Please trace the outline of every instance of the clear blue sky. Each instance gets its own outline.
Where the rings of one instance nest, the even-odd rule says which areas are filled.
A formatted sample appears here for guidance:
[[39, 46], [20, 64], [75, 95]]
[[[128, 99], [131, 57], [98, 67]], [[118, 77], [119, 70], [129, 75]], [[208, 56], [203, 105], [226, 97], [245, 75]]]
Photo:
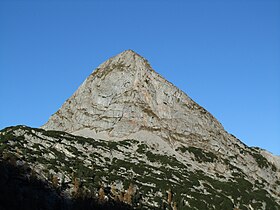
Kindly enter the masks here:
[[132, 49], [148, 59], [155, 70], [189, 95], [194, 100], [213, 114], [223, 124], [224, 128], [250, 146], [258, 146], [280, 155], [280, 0], [216, 0], [211, 1], [191, 0], [128, 0], [58, 1], [0, 0], [0, 127], [22, 124], [34, 127], [38, 127], [45, 123], [48, 119], [78, 87], [89, 74], [102, 62], [126, 49]]

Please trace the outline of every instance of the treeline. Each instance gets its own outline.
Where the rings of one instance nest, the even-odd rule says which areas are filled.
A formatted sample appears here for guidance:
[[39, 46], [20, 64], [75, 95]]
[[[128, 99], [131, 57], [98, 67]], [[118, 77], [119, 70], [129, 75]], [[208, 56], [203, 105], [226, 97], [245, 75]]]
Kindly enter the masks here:
[[62, 191], [58, 188], [53, 187], [48, 181], [39, 179], [31, 168], [26, 165], [18, 165], [12, 160], [0, 158], [0, 209], [3, 210], [41, 210], [78, 210], [82, 209], [107, 210], [129, 210], [133, 208], [130, 205], [119, 200], [109, 198], [104, 200], [100, 191], [101, 197], [95, 197], [83, 195], [78, 193], [75, 197], [68, 197], [64, 195]]

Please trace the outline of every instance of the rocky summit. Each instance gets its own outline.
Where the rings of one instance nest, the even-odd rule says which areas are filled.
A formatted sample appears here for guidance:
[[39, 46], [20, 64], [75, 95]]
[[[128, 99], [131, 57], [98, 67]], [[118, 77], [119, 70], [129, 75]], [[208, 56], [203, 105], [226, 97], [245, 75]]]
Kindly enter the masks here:
[[[65, 197], [74, 199], [81, 198], [93, 199], [98, 204], [110, 203], [110, 209], [117, 209], [116, 205], [124, 204], [120, 208], [147, 209], [274, 209], [280, 209], [280, 158], [262, 149], [247, 146], [234, 136], [226, 132], [221, 124], [206, 110], [197, 104], [188, 96], [153, 70], [148, 61], [133, 51], [127, 50], [101, 64], [82, 84], [78, 89], [47, 122], [40, 128], [32, 128], [24, 126], [19, 126], [4, 128], [0, 133], [0, 142], [1, 160], [10, 162], [16, 166], [31, 168], [34, 175], [56, 189]], [[74, 208], [71, 202], [60, 202], [60, 208], [69, 209]], [[23, 169], [23, 177], [31, 174]], [[46, 201], [46, 205], [50, 204], [55, 205], [53, 200]], [[88, 209], [93, 208], [89, 203]]]
[[42, 128], [47, 129], [59, 130], [76, 134], [91, 136], [102, 133], [111, 137], [116, 138], [126, 137], [141, 131], [147, 131], [147, 133], [152, 133], [168, 141], [179, 140], [185, 142], [189, 139], [193, 139], [192, 135], [196, 135], [203, 139], [211, 139], [211, 135], [221, 132], [223, 129], [220, 123], [210, 114], [204, 109], [191, 100], [188, 96], [181, 91], [154, 71], [146, 60], [131, 50], [127, 50], [103, 63], [91, 74], [79, 88], [48, 121]]

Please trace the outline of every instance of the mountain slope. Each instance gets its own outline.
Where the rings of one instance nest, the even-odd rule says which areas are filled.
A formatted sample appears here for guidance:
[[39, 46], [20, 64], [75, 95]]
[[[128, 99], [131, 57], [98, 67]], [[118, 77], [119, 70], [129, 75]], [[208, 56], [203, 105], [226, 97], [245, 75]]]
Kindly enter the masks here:
[[[230, 159], [224, 159], [211, 152], [206, 152], [196, 147], [190, 147], [184, 144], [179, 144], [171, 149], [169, 144], [163, 145], [156, 145], [160, 142], [147, 140], [127, 139], [119, 141], [110, 141], [74, 136], [64, 132], [56, 131], [48, 131], [21, 126], [5, 128], [0, 132], [1, 142], [1, 153], [4, 159], [13, 159], [18, 164], [28, 163], [38, 176], [53, 183], [54, 177], [58, 177], [59, 184], [66, 194], [73, 195], [77, 192], [74, 182], [79, 179], [80, 192], [96, 195], [102, 187], [110, 192], [114, 188], [118, 196], [132, 185], [134, 190], [131, 203], [135, 208], [144, 209], [160, 208], [164, 205], [169, 206], [176, 205], [178, 209], [232, 209], [236, 207], [243, 209], [279, 209], [279, 203], [267, 188], [272, 184], [262, 179], [252, 180], [239, 168], [232, 164]], [[250, 153], [253, 157], [259, 155], [259, 151], [252, 148], [245, 148], [243, 152]], [[174, 193], [169, 205], [166, 194], [170, 190]], [[274, 166], [263, 158], [263, 164], [270, 168]], [[276, 190], [280, 188], [279, 181], [272, 186]], [[205, 165], [212, 167], [211, 171], [205, 171]], [[221, 167], [227, 167], [225, 171], [221, 173]]]

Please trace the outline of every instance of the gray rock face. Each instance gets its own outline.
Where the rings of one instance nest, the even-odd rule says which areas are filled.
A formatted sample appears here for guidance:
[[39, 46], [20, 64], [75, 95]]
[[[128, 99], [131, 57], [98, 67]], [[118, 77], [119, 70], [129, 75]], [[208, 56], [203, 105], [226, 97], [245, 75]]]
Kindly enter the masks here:
[[59, 111], [55, 113], [43, 127], [46, 129], [52, 129], [64, 131], [72, 133], [86, 128], [97, 133], [105, 130], [109, 136], [119, 137], [123, 137], [141, 130], [148, 130], [156, 133], [166, 139], [171, 141], [178, 138], [184, 141], [186, 137], [196, 135], [203, 139], [208, 139], [211, 133], [223, 130], [221, 125], [211, 114], [194, 102], [184, 93], [159, 75], [154, 71], [146, 60], [131, 50], [127, 50], [103, 63], [89, 76], [74, 94], [74, 95], [65, 102]]
[[[204, 151], [208, 151], [218, 156], [220, 160], [228, 160], [235, 167], [245, 173], [251, 182], [258, 180], [266, 180], [265, 188], [275, 197], [279, 200], [278, 183], [280, 177], [279, 158], [253, 148], [249, 148], [233, 136], [227, 133], [219, 122], [207, 111], [196, 103], [184, 93], [154, 71], [146, 60], [131, 50], [127, 50], [101, 64], [83, 83], [78, 89], [49, 120], [42, 128], [48, 130], [59, 130], [78, 135], [87, 136], [94, 138], [98, 137], [109, 140], [120, 140], [125, 138], [150, 139], [156, 136], [162, 140], [162, 144], [168, 143], [174, 150], [181, 145], [192, 146], [200, 148]], [[230, 176], [233, 171], [226, 166], [222, 161], [217, 164], [203, 164], [198, 167], [211, 174], [219, 173]], [[175, 152], [170, 150], [170, 156]]]

